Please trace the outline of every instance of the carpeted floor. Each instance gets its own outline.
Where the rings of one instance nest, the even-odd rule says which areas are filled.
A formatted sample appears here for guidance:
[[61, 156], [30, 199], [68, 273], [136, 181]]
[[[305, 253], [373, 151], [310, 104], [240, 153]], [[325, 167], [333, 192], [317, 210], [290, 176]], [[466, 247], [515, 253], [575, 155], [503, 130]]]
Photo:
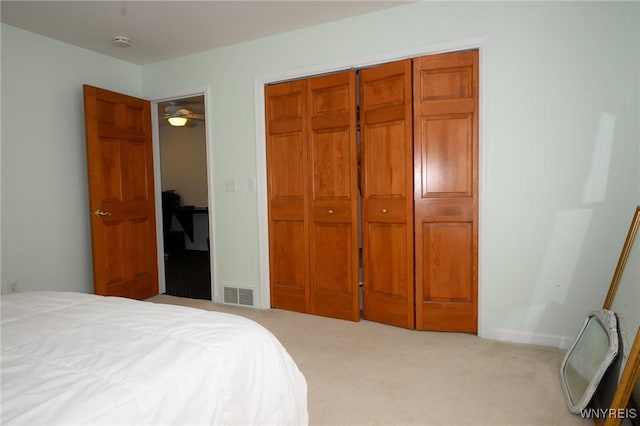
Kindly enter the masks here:
[[167, 303], [232, 313], [250, 318], [266, 327], [283, 343], [307, 379], [310, 425], [519, 425], [563, 425], [590, 426], [594, 423], [574, 415], [567, 410], [560, 387], [559, 368], [565, 352], [557, 349], [484, 340], [469, 334], [427, 332], [408, 330], [367, 321], [355, 323], [274, 309], [265, 310], [216, 304], [209, 301], [188, 299], [160, 295], [148, 300], [157, 303]]
[[197, 299], [202, 299], [211, 300], [211, 290], [210, 255], [208, 251], [194, 251], [185, 250], [169, 255], [165, 260], [165, 269], [166, 291], [167, 295]]

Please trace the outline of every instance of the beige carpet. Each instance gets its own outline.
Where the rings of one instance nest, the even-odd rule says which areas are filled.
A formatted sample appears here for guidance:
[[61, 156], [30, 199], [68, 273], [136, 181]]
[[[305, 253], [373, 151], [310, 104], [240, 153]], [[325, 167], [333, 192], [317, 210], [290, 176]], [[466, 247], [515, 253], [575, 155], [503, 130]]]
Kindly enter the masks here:
[[413, 331], [366, 321], [355, 323], [273, 309], [265, 310], [216, 304], [208, 301], [160, 295], [148, 300], [153, 302], [182, 305], [237, 314], [253, 319], [267, 328], [283, 343], [307, 379], [310, 425], [578, 425], [585, 426], [594, 424], [570, 413], [566, 408], [560, 387], [559, 367], [565, 352], [556, 349], [491, 341], [465, 334]]

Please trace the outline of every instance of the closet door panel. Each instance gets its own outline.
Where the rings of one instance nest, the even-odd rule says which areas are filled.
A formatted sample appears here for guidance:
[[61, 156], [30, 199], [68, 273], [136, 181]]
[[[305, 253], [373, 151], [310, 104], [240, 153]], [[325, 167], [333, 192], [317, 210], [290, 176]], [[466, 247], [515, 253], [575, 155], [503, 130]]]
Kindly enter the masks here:
[[313, 237], [316, 257], [312, 260], [314, 275], [312, 279], [314, 286], [314, 295], [311, 302], [311, 312], [320, 315], [337, 318], [352, 320], [353, 301], [355, 297], [353, 282], [358, 279], [354, 274], [352, 263], [352, 252], [355, 248], [352, 239], [352, 228], [349, 224], [341, 223], [326, 223], [316, 222]]
[[306, 168], [305, 162], [303, 161], [304, 141], [302, 141], [300, 132], [293, 132], [289, 133], [275, 134], [271, 137], [270, 145], [270, 155], [272, 164], [280, 165], [277, 170], [270, 170], [271, 174], [271, 194], [274, 200], [291, 200], [289, 199], [303, 200], [305, 187], [304, 182], [304, 172]]
[[423, 224], [423, 258], [418, 261], [425, 265], [424, 282], [423, 309], [428, 313], [430, 323], [445, 323], [449, 329], [465, 331], [469, 323], [475, 322], [476, 312], [474, 307], [475, 301], [474, 269], [473, 231], [471, 222], [443, 223], [435, 223]]
[[367, 190], [369, 197], [382, 199], [392, 197], [405, 198], [407, 181], [405, 170], [407, 166], [406, 161], [406, 128], [404, 120], [389, 121], [387, 116], [378, 118], [386, 121], [376, 121], [372, 119], [373, 114], [365, 114], [366, 157], [366, 171], [374, 176], [366, 175]]
[[463, 303], [472, 303], [473, 299], [471, 265], [472, 249], [469, 243], [473, 234], [470, 223], [459, 222], [457, 223], [424, 223], [423, 228], [423, 264], [426, 265], [424, 277], [425, 282], [434, 284], [425, 286], [425, 300], [435, 302], [453, 300]]
[[363, 241], [364, 315], [366, 319], [408, 328], [414, 328], [413, 233], [413, 173], [412, 84], [411, 59], [365, 69], [360, 72], [361, 128], [361, 170]]
[[[453, 115], [434, 115], [423, 119], [420, 126], [422, 133], [420, 140], [422, 145], [422, 168], [425, 172], [422, 175], [423, 198], [452, 196], [454, 197], [472, 199], [473, 184], [472, 179], [473, 140], [472, 136], [473, 126], [473, 115], [467, 115], [457, 116]], [[447, 173], [442, 173], [444, 168]]]
[[[312, 193], [313, 201], [330, 200], [351, 200], [353, 193], [351, 178], [351, 167], [350, 163], [353, 159], [350, 154], [351, 149], [350, 145], [351, 141], [350, 128], [341, 126], [336, 128], [318, 127], [312, 126], [312, 133], [311, 148], [313, 178], [312, 183]], [[326, 127], [329, 123], [323, 123]]]
[[402, 297], [408, 291], [407, 284], [408, 280], [406, 267], [407, 263], [406, 248], [408, 242], [406, 238], [406, 225], [392, 223], [388, 224], [374, 222], [369, 225], [367, 231], [369, 235], [369, 249], [380, 258], [372, 258], [368, 269], [372, 273], [371, 282], [367, 283], [370, 294], [395, 298]]
[[305, 274], [305, 263], [300, 261], [299, 253], [304, 253], [307, 237], [304, 233], [304, 225], [299, 221], [277, 220], [272, 224], [270, 237], [272, 241], [270, 255], [270, 267], [272, 275], [276, 281], [272, 281], [272, 285], [276, 290], [271, 293], [272, 306], [293, 311], [306, 312], [305, 287], [307, 280]]
[[357, 181], [356, 124], [355, 81], [355, 71], [350, 71], [308, 79], [307, 106], [309, 120], [308, 141], [308, 161], [311, 214], [309, 238], [310, 250], [310, 314], [359, 321], [358, 274]]
[[270, 283], [272, 307], [302, 312], [309, 312], [309, 288], [308, 203], [306, 121], [306, 83], [302, 81], [295, 81], [268, 86], [265, 90], [266, 111], [267, 156], [269, 216]]
[[421, 57], [414, 60], [415, 185], [416, 263], [416, 327], [420, 329], [447, 331], [477, 332], [477, 297], [478, 121], [478, 52], [474, 50]]

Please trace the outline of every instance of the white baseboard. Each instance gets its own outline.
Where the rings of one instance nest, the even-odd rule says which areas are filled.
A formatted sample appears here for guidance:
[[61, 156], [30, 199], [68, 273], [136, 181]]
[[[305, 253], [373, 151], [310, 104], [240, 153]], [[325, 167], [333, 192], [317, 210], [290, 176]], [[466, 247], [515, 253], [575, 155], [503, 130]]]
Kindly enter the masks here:
[[575, 336], [565, 336], [531, 333], [507, 329], [492, 329], [480, 336], [481, 337], [487, 339], [513, 343], [527, 344], [565, 349], [569, 349], [575, 338]]

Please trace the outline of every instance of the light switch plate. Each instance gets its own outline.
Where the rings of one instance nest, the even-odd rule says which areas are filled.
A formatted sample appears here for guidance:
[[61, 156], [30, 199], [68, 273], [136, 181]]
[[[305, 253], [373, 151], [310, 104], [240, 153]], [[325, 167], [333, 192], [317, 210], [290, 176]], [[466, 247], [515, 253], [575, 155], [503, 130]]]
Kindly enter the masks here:
[[236, 192], [237, 190], [237, 186], [236, 179], [234, 178], [226, 178], [225, 181], [225, 191], [228, 192]]

